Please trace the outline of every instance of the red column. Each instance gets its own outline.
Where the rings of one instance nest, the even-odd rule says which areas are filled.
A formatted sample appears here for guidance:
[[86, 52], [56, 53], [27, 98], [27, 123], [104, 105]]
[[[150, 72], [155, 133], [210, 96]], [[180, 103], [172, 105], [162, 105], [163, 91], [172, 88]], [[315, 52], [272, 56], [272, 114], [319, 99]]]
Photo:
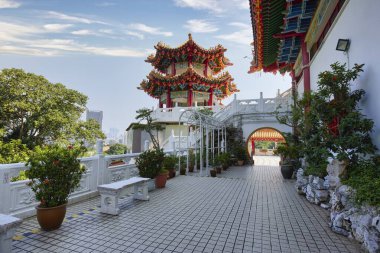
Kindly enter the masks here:
[[161, 100], [159, 100], [159, 108], [163, 108], [163, 104]]
[[251, 140], [251, 145], [252, 151], [251, 152], [251, 156], [255, 154], [255, 143], [253, 137]]
[[187, 100], [188, 104], [187, 103], [188, 107], [191, 107], [192, 106], [193, 98], [193, 93], [191, 87], [188, 91], [188, 102]]
[[213, 90], [214, 89], [210, 88], [210, 94], [208, 102], [208, 106], [212, 106], [213, 102]]
[[303, 40], [301, 47], [302, 53], [303, 73], [304, 85], [304, 92], [308, 92], [311, 90], [310, 81], [310, 75], [309, 58], [309, 54], [307, 51], [307, 46], [304, 40], [305, 39], [301, 39]]
[[205, 63], [204, 76], [207, 77], [208, 67], [208, 61], [207, 59]]
[[166, 106], [167, 108], [171, 108], [172, 107], [171, 103], [170, 94], [170, 87], [168, 87], [167, 92]]

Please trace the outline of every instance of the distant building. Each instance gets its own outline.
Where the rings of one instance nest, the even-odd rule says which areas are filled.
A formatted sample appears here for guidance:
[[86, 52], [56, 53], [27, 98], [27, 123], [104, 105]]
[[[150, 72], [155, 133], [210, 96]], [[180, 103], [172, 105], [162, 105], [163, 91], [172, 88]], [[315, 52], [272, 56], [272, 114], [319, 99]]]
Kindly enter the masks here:
[[99, 124], [100, 125], [100, 129], [102, 129], [102, 123], [103, 115], [103, 111], [93, 111], [87, 110], [86, 113], [86, 120], [92, 119], [96, 120]]

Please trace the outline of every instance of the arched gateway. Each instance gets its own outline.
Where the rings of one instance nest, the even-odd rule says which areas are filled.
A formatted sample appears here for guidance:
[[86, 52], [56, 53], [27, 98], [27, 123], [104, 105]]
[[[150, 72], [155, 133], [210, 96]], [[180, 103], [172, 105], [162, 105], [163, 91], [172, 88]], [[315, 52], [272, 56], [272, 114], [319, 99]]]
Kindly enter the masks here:
[[277, 147], [278, 143], [284, 143], [285, 139], [281, 132], [274, 128], [270, 127], [264, 127], [254, 130], [249, 136], [247, 140], [247, 149], [249, 154], [251, 158], [256, 155], [263, 155], [261, 156], [273, 155]]

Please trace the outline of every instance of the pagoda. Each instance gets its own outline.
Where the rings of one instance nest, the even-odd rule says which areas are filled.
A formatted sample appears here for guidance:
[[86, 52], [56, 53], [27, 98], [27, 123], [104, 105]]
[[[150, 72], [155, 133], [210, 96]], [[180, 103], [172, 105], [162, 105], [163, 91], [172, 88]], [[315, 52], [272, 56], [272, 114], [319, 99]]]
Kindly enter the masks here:
[[229, 72], [222, 72], [225, 67], [233, 65], [228, 58], [224, 56], [225, 48], [220, 44], [213, 48], [207, 49], [203, 48], [193, 41], [190, 33], [186, 42], [177, 48], [172, 48], [160, 42], [155, 47], [156, 53], [149, 56], [145, 61], [152, 64], [154, 68], [148, 75], [146, 80], [143, 80], [138, 88], [143, 90], [152, 97], [158, 99], [160, 108], [203, 106], [212, 106], [216, 105], [224, 98], [238, 91]]

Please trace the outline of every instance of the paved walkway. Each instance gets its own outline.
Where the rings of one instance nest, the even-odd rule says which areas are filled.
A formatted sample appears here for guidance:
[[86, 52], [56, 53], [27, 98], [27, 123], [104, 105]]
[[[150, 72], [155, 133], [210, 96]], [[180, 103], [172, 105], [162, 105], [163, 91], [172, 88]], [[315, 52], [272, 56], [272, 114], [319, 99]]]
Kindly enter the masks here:
[[169, 252], [360, 252], [359, 245], [349, 239], [331, 232], [328, 226], [328, 212], [319, 207], [308, 202], [303, 197], [296, 194], [293, 180], [283, 180], [278, 166], [254, 165], [256, 166], [233, 167], [214, 178], [186, 176], [180, 176], [168, 181], [167, 187], [150, 193], [150, 202], [125, 200], [125, 207], [119, 216], [104, 215], [98, 212], [99, 197], [70, 207], [65, 221], [59, 230], [48, 232], [40, 231], [34, 217], [23, 222], [13, 243], [13, 252]]

